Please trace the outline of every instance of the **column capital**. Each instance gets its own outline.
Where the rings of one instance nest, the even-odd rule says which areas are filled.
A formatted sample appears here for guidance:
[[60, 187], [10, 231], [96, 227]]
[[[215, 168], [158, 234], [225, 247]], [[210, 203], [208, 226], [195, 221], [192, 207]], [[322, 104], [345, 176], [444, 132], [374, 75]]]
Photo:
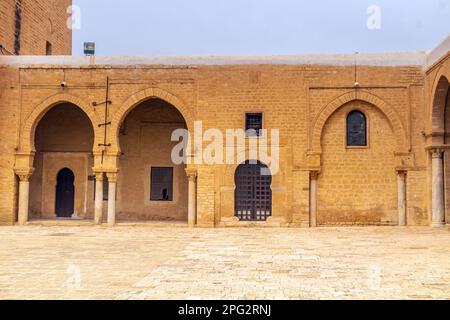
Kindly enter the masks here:
[[118, 172], [107, 172], [106, 174], [107, 176], [108, 182], [115, 183], [117, 182], [117, 178]]
[[444, 149], [442, 148], [431, 148], [430, 151], [433, 159], [434, 158], [441, 158], [443, 157]]
[[15, 168], [14, 171], [17, 176], [18, 176], [20, 181], [23, 182], [28, 182], [32, 175], [34, 171], [34, 168]]
[[97, 172], [99, 171], [95, 172], [94, 173], [96, 181], [103, 181], [104, 179], [104, 172]]
[[318, 179], [318, 177], [320, 173], [320, 171], [318, 170], [313, 170], [311, 171], [310, 172], [310, 177], [313, 179]]
[[196, 169], [187, 168], [186, 170], [185, 168], [186, 175], [187, 175], [189, 179], [191, 179], [195, 180], [197, 178], [198, 174]]

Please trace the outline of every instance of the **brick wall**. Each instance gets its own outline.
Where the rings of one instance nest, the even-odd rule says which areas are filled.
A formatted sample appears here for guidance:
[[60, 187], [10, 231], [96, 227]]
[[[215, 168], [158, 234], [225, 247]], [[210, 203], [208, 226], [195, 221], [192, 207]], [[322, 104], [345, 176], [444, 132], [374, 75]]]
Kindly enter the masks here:
[[[47, 48], [47, 42], [52, 43], [52, 55], [70, 55], [72, 51], [72, 32], [67, 26], [67, 21], [69, 17], [67, 13], [67, 8], [72, 4], [72, 0], [2, 0], [0, 4], [0, 43], [5, 49], [4, 54], [11, 53], [16, 53], [19, 48], [18, 54], [23, 55], [45, 55]], [[15, 41], [17, 35], [19, 40]]]
[[[132, 105], [139, 103], [144, 89], [156, 88], [160, 98], [170, 101], [186, 115], [202, 122], [204, 129], [244, 128], [245, 112], [264, 112], [264, 127], [280, 129], [280, 171], [273, 176], [274, 218], [300, 226], [308, 226], [309, 189], [313, 128], [317, 120], [330, 104], [353, 92], [354, 67], [310, 65], [261, 65], [135, 66], [107, 67], [103, 66], [63, 68], [56, 66], [42, 65], [36, 68], [5, 68], [1, 70], [2, 94], [0, 98], [2, 143], [1, 192], [9, 200], [1, 203], [0, 216], [3, 222], [12, 222], [14, 215], [14, 176], [13, 171], [15, 146], [22, 150], [31, 136], [22, 129], [32, 114], [57, 101], [55, 97], [74, 98], [90, 115], [96, 135], [102, 140], [103, 131], [98, 129], [98, 124], [103, 121], [103, 107], [92, 107], [92, 101], [104, 101], [106, 76], [110, 77], [110, 97], [113, 102], [110, 108], [110, 119], [121, 119], [124, 104]], [[426, 140], [422, 133], [428, 122], [427, 104], [429, 93], [422, 66], [389, 67], [359, 66], [358, 77], [366, 96], [384, 104], [383, 112], [370, 101], [362, 102], [345, 102], [326, 119], [320, 141], [322, 149], [320, 160], [318, 216], [319, 224], [384, 224], [396, 222], [396, 166], [408, 167], [408, 214], [412, 224], [426, 224], [429, 219], [427, 175], [427, 154], [425, 150]], [[219, 166], [199, 167], [198, 188], [198, 212], [200, 225], [210, 226], [233, 214], [234, 169]], [[367, 111], [370, 129], [370, 147], [363, 150], [347, 150], [344, 145], [346, 111], [355, 104]], [[111, 150], [118, 147], [115, 133], [109, 128], [107, 142], [112, 144]], [[398, 150], [398, 139], [405, 143], [400, 156], [393, 153]], [[388, 120], [387, 113], [396, 115], [395, 121]], [[61, 88], [60, 83], [65, 78], [67, 88]]]
[[[395, 147], [394, 135], [387, 118], [374, 106], [364, 102], [355, 101], [347, 104], [333, 114], [325, 126], [322, 138], [322, 171], [319, 177], [318, 206], [318, 215], [317, 220], [319, 225], [336, 224], [395, 224], [397, 220], [397, 190], [394, 153]], [[367, 129], [368, 147], [346, 147], [346, 115], [353, 110], [358, 110], [364, 113], [367, 119]]]
[[13, 171], [15, 149], [17, 145], [17, 129], [19, 124], [17, 115], [19, 108], [19, 101], [18, 70], [7, 69], [0, 67], [0, 143], [0, 200], [0, 225], [9, 224], [15, 219], [16, 211], [16, 191], [17, 185], [15, 175]]

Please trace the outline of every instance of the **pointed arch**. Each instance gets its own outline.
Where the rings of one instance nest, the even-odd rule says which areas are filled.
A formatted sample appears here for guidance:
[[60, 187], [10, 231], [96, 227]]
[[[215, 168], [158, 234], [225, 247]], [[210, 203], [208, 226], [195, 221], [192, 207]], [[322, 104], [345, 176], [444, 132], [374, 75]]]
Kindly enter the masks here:
[[443, 134], [445, 130], [445, 119], [446, 105], [450, 88], [449, 79], [441, 72], [439, 72], [436, 78], [435, 82], [433, 86], [431, 106], [431, 125], [433, 133], [439, 133]]
[[151, 87], [140, 91], [130, 96], [113, 115], [111, 123], [111, 131], [115, 138], [115, 145], [112, 149], [117, 152], [120, 150], [119, 135], [120, 126], [126, 117], [136, 106], [145, 101], [153, 98], [157, 98], [169, 103], [179, 111], [185, 120], [188, 129], [190, 132], [194, 125], [194, 116], [192, 111], [188, 107], [183, 100], [172, 94], [159, 88]]
[[78, 97], [65, 93], [63, 94], [56, 94], [47, 98], [35, 107], [32, 111], [25, 119], [22, 127], [20, 139], [20, 149], [22, 153], [31, 153], [35, 151], [35, 145], [34, 141], [35, 137], [35, 131], [40, 121], [50, 109], [57, 105], [65, 103], [69, 103], [74, 105], [81, 109], [87, 116], [90, 120], [94, 134], [94, 149], [98, 145], [100, 137], [97, 130], [99, 121], [93, 107], [90, 106], [89, 103]]
[[311, 147], [313, 152], [321, 152], [321, 139], [324, 126], [331, 115], [337, 110], [349, 102], [356, 100], [364, 101], [369, 103], [380, 110], [387, 118], [394, 133], [396, 140], [398, 152], [404, 152], [408, 150], [407, 138], [407, 134], [400, 117], [396, 111], [380, 98], [373, 94], [365, 91], [352, 91], [344, 94], [335, 99], [324, 107], [319, 113], [313, 121], [311, 139]]

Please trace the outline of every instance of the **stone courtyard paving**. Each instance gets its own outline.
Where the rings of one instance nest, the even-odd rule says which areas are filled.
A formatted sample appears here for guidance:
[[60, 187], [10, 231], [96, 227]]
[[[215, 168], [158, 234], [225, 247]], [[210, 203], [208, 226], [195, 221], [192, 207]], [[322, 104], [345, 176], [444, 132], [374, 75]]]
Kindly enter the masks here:
[[298, 229], [262, 228], [204, 229], [141, 227], [120, 226], [113, 229], [89, 226], [29, 226], [25, 227], [0, 227], [0, 299], [377, 299], [450, 299], [450, 229], [378, 227]]

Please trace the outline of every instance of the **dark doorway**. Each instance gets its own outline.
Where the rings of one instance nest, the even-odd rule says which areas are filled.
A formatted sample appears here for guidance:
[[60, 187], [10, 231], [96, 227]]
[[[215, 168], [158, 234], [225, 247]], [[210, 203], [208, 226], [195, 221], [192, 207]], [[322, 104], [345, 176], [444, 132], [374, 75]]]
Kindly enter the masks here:
[[235, 182], [236, 186], [235, 193], [235, 216], [244, 221], [264, 221], [272, 215], [272, 192], [271, 187], [272, 177], [267, 166], [258, 161], [246, 161], [237, 168], [235, 175]]
[[56, 216], [63, 218], [69, 218], [73, 216], [74, 210], [74, 195], [75, 191], [74, 182], [75, 177], [73, 172], [69, 168], [65, 168], [58, 172], [57, 176], [56, 195], [56, 201], [55, 208]]

